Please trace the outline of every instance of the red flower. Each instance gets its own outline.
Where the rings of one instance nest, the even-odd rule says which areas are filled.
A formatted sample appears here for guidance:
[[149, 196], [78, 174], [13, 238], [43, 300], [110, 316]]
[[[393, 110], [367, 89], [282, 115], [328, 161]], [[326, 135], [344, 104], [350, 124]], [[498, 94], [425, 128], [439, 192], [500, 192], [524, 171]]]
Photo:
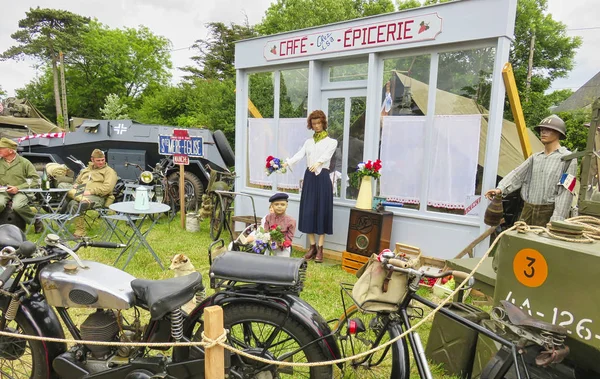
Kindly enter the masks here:
[[292, 244], [292, 242], [287, 240], [283, 242], [283, 247], [286, 248], [291, 246]]
[[375, 161], [373, 165], [374, 170], [377, 172], [382, 168], [381, 162], [382, 161], [378, 159], [378, 160]]
[[365, 169], [370, 170], [372, 169], [372, 163], [370, 160], [366, 162], [365, 165]]
[[273, 230], [274, 230], [278, 227], [275, 223], [274, 225], [271, 225], [270, 229]]

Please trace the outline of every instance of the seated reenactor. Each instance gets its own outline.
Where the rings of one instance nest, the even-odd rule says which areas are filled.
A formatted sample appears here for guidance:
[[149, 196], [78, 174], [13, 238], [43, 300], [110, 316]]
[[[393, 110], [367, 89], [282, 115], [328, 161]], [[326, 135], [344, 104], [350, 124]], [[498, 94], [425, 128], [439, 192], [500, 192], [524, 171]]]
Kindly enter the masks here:
[[[16, 142], [6, 138], [0, 138], [0, 185], [2, 188], [0, 192], [0, 213], [4, 210], [10, 200], [12, 200], [12, 208], [27, 224], [31, 224], [35, 216], [35, 212], [31, 209], [28, 196], [20, 191], [22, 189], [30, 188], [32, 183], [37, 187], [39, 177], [32, 163], [28, 160], [18, 155], [16, 151], [18, 146]], [[36, 224], [36, 232], [40, 231], [41, 224]], [[27, 179], [30, 179], [30, 184], [27, 183]]]
[[[75, 181], [72, 189], [68, 192], [67, 196], [71, 199], [68, 204], [67, 210], [72, 213], [78, 210], [83, 211], [98, 206], [102, 207], [106, 205], [107, 199], [111, 197], [117, 181], [117, 173], [110, 167], [106, 163], [104, 152], [96, 148], [92, 153], [90, 162], [87, 168], [82, 170]], [[85, 235], [85, 220], [81, 217], [77, 217], [75, 222], [76, 226], [75, 236], [81, 236]], [[80, 202], [82, 203], [80, 209], [79, 206]], [[82, 194], [77, 195], [78, 191]]]

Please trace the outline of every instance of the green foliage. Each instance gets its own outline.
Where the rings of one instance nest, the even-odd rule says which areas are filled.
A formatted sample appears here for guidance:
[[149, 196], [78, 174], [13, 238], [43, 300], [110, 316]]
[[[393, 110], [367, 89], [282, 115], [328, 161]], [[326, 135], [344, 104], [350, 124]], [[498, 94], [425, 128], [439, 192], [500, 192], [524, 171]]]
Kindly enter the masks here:
[[58, 59], [58, 53], [61, 51], [66, 53], [80, 46], [82, 42], [79, 38], [82, 32], [86, 29], [90, 19], [67, 11], [43, 8], [38, 7], [34, 9], [30, 8], [26, 14], [26, 18], [19, 21], [19, 30], [11, 34], [11, 38], [18, 42], [18, 45], [13, 46], [0, 55], [0, 59], [22, 59], [26, 56], [30, 56], [45, 62]]
[[106, 101], [104, 107], [100, 109], [100, 113], [101, 113], [104, 119], [129, 119], [127, 112], [128, 106], [122, 102], [118, 95], [114, 94], [110, 94], [106, 97]]
[[145, 96], [138, 110], [133, 112], [134, 117], [137, 121], [148, 123], [180, 126], [185, 127], [205, 127], [211, 130], [222, 130], [233, 147], [235, 137], [235, 83], [233, 79], [223, 80], [198, 80], [191, 82], [183, 83], [177, 86], [164, 86], [150, 95]]
[[246, 19], [246, 23], [242, 25], [232, 23], [228, 26], [220, 22], [211, 22], [206, 25], [209, 30], [209, 37], [206, 39], [198, 39], [191, 48], [198, 50], [199, 55], [190, 58], [199, 66], [186, 66], [180, 69], [191, 74], [186, 76], [186, 79], [198, 78], [223, 80], [230, 79], [235, 77], [234, 59], [235, 53], [235, 42], [239, 40], [255, 37], [257, 34], [252, 27], [248, 24]]
[[419, 0], [397, 0], [396, 3], [397, 8], [399, 11], [406, 10], [414, 8], [417, 8], [421, 6], [421, 4]]
[[268, 35], [298, 29], [306, 28], [316, 26], [394, 11], [394, 6], [391, 0], [278, 0], [268, 8], [261, 24], [257, 25], [256, 28], [261, 35]]
[[[142, 96], [151, 93], [168, 82], [170, 75], [169, 70], [171, 66], [169, 50], [172, 46], [166, 38], [155, 35], [146, 28], [142, 26], [137, 29], [111, 29], [93, 20], [86, 31], [80, 35], [82, 44], [65, 57], [65, 74], [67, 82], [69, 113], [76, 116], [94, 118], [101, 118], [100, 110], [109, 94], [116, 94], [123, 103], [131, 107], [139, 105]], [[49, 96], [52, 92], [53, 85], [52, 68], [47, 64], [40, 77], [33, 80], [17, 92], [19, 96], [28, 98], [47, 116], [55, 115], [53, 96]]]
[[3, 89], [1, 85], [0, 86], [0, 99], [1, 99], [7, 96], [7, 92], [4, 90]]
[[567, 129], [567, 138], [560, 143], [570, 150], [573, 151], [577, 150], [582, 151], [586, 149], [587, 138], [589, 130], [583, 124], [590, 122], [591, 118], [591, 109], [587, 108], [588, 109], [581, 109], [573, 111], [559, 113], [559, 116], [565, 121]]

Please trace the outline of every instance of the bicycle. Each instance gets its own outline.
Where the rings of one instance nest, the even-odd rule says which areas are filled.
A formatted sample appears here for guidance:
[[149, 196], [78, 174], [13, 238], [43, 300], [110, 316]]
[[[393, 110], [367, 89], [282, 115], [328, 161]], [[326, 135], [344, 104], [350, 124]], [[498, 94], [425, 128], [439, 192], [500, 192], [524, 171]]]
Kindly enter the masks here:
[[[394, 253], [388, 251], [379, 255], [380, 264], [389, 272], [399, 272], [408, 276], [407, 295], [397, 304], [397, 309], [392, 311], [368, 311], [360, 307], [350, 293], [353, 285], [341, 282], [341, 297], [345, 311], [337, 321], [333, 329], [338, 338], [343, 356], [352, 356], [378, 347], [398, 337], [405, 331], [411, 329], [411, 319], [423, 318], [424, 311], [417, 304], [423, 305], [434, 310], [438, 305], [416, 294], [421, 278], [441, 278], [453, 275], [456, 279], [467, 278], [466, 273], [458, 271], [447, 271], [436, 274], [427, 273], [411, 268], [403, 268], [402, 262], [396, 258]], [[556, 353], [555, 362], [560, 362], [568, 353], [568, 349], [564, 344], [567, 332], [565, 328], [533, 319], [508, 302], [502, 302], [502, 306], [493, 309], [492, 316], [504, 329], [502, 336], [444, 308], [440, 308], [438, 312], [468, 328], [486, 336], [502, 345], [501, 349], [484, 368], [481, 374], [481, 379], [530, 378], [530, 372], [536, 372], [540, 370], [533, 361], [546, 349]], [[430, 379], [432, 376], [419, 335], [415, 330], [385, 348], [353, 360], [347, 365], [357, 378], [364, 377], [404, 379], [410, 378], [410, 366], [409, 344], [413, 353], [419, 377], [423, 379]], [[344, 294], [348, 295], [355, 303], [346, 308]], [[545, 375], [559, 368], [543, 368]], [[463, 290], [473, 285], [473, 278]], [[545, 346], [536, 348], [528, 348], [536, 344]], [[522, 321], [520, 325], [515, 325], [516, 318]], [[555, 378], [566, 378], [564, 375]]]
[[207, 166], [210, 172], [210, 178], [207, 192], [212, 206], [210, 228], [210, 236], [213, 241], [218, 240], [224, 228], [228, 229], [232, 238], [231, 221], [231, 214], [233, 210], [233, 205], [235, 193], [230, 191], [233, 187], [235, 179], [235, 173], [216, 171]]

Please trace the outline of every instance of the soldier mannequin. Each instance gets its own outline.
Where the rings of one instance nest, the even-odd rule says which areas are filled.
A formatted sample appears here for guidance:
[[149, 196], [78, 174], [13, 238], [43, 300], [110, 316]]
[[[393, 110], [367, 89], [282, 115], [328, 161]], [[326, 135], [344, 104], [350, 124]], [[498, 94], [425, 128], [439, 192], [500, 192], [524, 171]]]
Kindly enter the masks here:
[[542, 120], [535, 130], [539, 132], [541, 141], [544, 145], [544, 151], [533, 154], [524, 162], [501, 180], [496, 189], [489, 190], [485, 195], [489, 200], [500, 194], [504, 196], [521, 188], [521, 196], [525, 202], [520, 219], [530, 225], [545, 226], [549, 222], [555, 220], [562, 220], [568, 217], [569, 212], [573, 197], [573, 193], [564, 185], [559, 183], [565, 173], [567, 178], [575, 179], [577, 167], [577, 160], [567, 161], [560, 161], [563, 156], [570, 154], [569, 150], [561, 146], [559, 141], [566, 138], [566, 127], [564, 121], [554, 114]]

